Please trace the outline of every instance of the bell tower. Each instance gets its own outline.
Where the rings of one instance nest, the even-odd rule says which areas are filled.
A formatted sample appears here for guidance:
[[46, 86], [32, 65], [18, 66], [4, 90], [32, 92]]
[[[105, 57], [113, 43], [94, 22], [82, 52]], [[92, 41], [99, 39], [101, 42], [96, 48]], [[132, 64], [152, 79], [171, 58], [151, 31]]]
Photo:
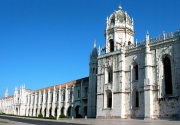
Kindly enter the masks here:
[[98, 61], [97, 60], [98, 55], [96, 45], [96, 41], [94, 41], [94, 46], [92, 52], [90, 56], [89, 71], [89, 80], [88, 95], [88, 111], [87, 116], [90, 117], [94, 117], [95, 119], [96, 115], [96, 109], [97, 95], [96, 97], [97, 89], [97, 65]]
[[134, 24], [133, 19], [131, 19], [129, 15], [125, 12], [123, 11], [121, 6], [119, 6], [117, 11], [116, 11], [112, 14], [111, 14], [109, 18], [107, 16], [106, 23], [105, 35], [106, 43], [106, 53], [112, 52], [118, 50], [123, 46], [126, 46], [134, 43]]

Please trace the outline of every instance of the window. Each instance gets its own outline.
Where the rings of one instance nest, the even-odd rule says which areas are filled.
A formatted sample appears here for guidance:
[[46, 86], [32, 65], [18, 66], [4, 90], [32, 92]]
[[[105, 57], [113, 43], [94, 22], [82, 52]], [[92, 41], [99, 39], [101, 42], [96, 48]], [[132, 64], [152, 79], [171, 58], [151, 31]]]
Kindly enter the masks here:
[[56, 102], [60, 101], [59, 100], [59, 94], [57, 90], [56, 92]]
[[48, 93], [46, 93], [46, 104], [48, 101]]
[[168, 95], [173, 93], [172, 86], [172, 80], [171, 67], [171, 63], [169, 57], [166, 56], [163, 60], [164, 71], [164, 75], [165, 89], [165, 94], [167, 94]]
[[133, 97], [133, 107], [135, 108], [139, 107], [139, 93], [137, 89], [134, 89], [133, 92], [132, 97], [133, 95], [132, 99]]
[[41, 103], [43, 103], [43, 92], [41, 95]]
[[135, 71], [134, 69], [135, 73], [135, 80], [138, 80], [138, 65], [137, 63], [134, 67]]
[[65, 90], [63, 90], [62, 99], [62, 101], [65, 101]]
[[137, 90], [136, 92], [136, 100], [135, 98], [136, 102], [135, 107], [139, 107], [139, 94]]
[[112, 83], [113, 79], [113, 74], [112, 69], [109, 69], [108, 74], [108, 83]]
[[115, 19], [113, 17], [111, 20], [111, 24], [114, 24], [115, 23]]
[[112, 108], [112, 92], [109, 90], [106, 91], [107, 101], [107, 108]]
[[78, 98], [80, 98], [80, 90], [78, 90]]
[[128, 41], [128, 45], [131, 45], [131, 43], [132, 42]]
[[112, 39], [108, 42], [110, 43], [110, 52], [113, 52], [114, 50], [114, 41]]
[[85, 87], [85, 97], [88, 97], [88, 87]]
[[53, 102], [53, 92], [51, 92], [51, 102]]
[[39, 95], [37, 95], [37, 105], [39, 101]]

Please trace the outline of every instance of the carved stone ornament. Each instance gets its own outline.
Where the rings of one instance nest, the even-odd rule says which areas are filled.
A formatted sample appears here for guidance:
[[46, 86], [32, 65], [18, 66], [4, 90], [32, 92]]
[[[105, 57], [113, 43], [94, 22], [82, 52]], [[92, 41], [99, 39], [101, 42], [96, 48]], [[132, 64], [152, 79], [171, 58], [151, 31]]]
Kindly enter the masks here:
[[133, 58], [133, 62], [134, 61], [137, 59], [137, 55], [136, 54]]

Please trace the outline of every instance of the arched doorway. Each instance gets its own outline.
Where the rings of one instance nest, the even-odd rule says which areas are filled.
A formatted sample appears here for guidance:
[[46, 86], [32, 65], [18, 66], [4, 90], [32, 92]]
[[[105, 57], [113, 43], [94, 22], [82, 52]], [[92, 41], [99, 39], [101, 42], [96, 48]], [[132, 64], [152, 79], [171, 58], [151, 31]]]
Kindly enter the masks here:
[[39, 115], [37, 114], [38, 112], [37, 113], [38, 109], [36, 109], [36, 113], [35, 116]]
[[40, 114], [42, 114], [42, 108], [40, 108]]
[[32, 115], [33, 117], [33, 113], [34, 109], [32, 109], [31, 117]]
[[64, 107], [62, 107], [61, 110], [61, 115], [64, 114]]
[[49, 116], [52, 116], [52, 106], [49, 110]]
[[46, 107], [44, 110], [44, 117], [46, 117]]
[[81, 118], [82, 117], [79, 113], [79, 107], [81, 106], [77, 105], [75, 108], [76, 118]]
[[30, 112], [31, 110], [29, 108], [28, 116], [30, 116]]
[[54, 114], [56, 118], [57, 116], [57, 106], [55, 109], [55, 114]]
[[71, 107], [70, 105], [67, 111], [67, 116], [71, 116]]
[[16, 108], [16, 115], [18, 115], [18, 108]]
[[84, 115], [87, 116], [87, 106], [85, 106], [84, 109]]

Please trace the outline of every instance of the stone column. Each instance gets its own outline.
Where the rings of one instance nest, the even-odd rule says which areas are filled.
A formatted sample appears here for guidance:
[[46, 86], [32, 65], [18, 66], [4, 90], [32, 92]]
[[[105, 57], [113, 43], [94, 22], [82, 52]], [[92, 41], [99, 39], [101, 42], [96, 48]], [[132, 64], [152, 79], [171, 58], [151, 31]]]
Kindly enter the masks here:
[[153, 97], [152, 88], [153, 90], [152, 85], [152, 60], [151, 53], [149, 45], [149, 35], [147, 32], [146, 37], [145, 53], [145, 72], [144, 87], [144, 108], [145, 114], [144, 112], [145, 118], [143, 119], [152, 119], [153, 115]]
[[50, 106], [49, 108], [50, 98], [50, 89], [49, 87], [48, 92], [47, 104], [46, 109], [46, 117], [49, 117], [50, 112], [49, 114], [49, 110]]
[[73, 83], [72, 90], [72, 94], [71, 107], [71, 116], [75, 117], [74, 116], [75, 114], [74, 113], [74, 95], [75, 97], [74, 89], [74, 85]]
[[43, 91], [43, 99], [41, 103], [42, 103], [42, 114], [45, 118], [44, 114], [45, 104], [46, 101], [45, 100], [45, 88]]
[[[124, 49], [126, 48], [122, 47], [121, 50], [121, 54], [120, 58], [121, 62], [119, 68], [120, 66], [121, 73], [120, 74], [120, 78], [121, 82], [120, 80], [121, 84], [121, 92], [120, 97], [121, 95], [120, 99], [121, 97], [121, 105], [120, 103], [121, 107], [121, 116], [120, 114], [121, 118], [125, 118], [125, 101], [124, 103], [125, 99], [125, 50]], [[113, 95], [113, 91], [112, 94], [112, 106], [113, 104], [113, 98], [114, 100]]]
[[55, 115], [54, 116], [55, 113], [55, 96], [56, 98], [55, 92], [56, 90], [54, 85], [53, 95], [52, 106], [52, 111], [51, 112], [53, 113], [51, 113], [54, 117]]
[[58, 104], [57, 115], [58, 117], [62, 114], [60, 114], [61, 108], [60, 110], [61, 106], [61, 85], [59, 85], [59, 89], [58, 102], [57, 101]]
[[68, 106], [67, 108], [68, 96], [68, 85], [66, 84], [65, 92], [65, 96], [64, 109], [64, 113], [65, 117], [67, 114], [67, 110]]

